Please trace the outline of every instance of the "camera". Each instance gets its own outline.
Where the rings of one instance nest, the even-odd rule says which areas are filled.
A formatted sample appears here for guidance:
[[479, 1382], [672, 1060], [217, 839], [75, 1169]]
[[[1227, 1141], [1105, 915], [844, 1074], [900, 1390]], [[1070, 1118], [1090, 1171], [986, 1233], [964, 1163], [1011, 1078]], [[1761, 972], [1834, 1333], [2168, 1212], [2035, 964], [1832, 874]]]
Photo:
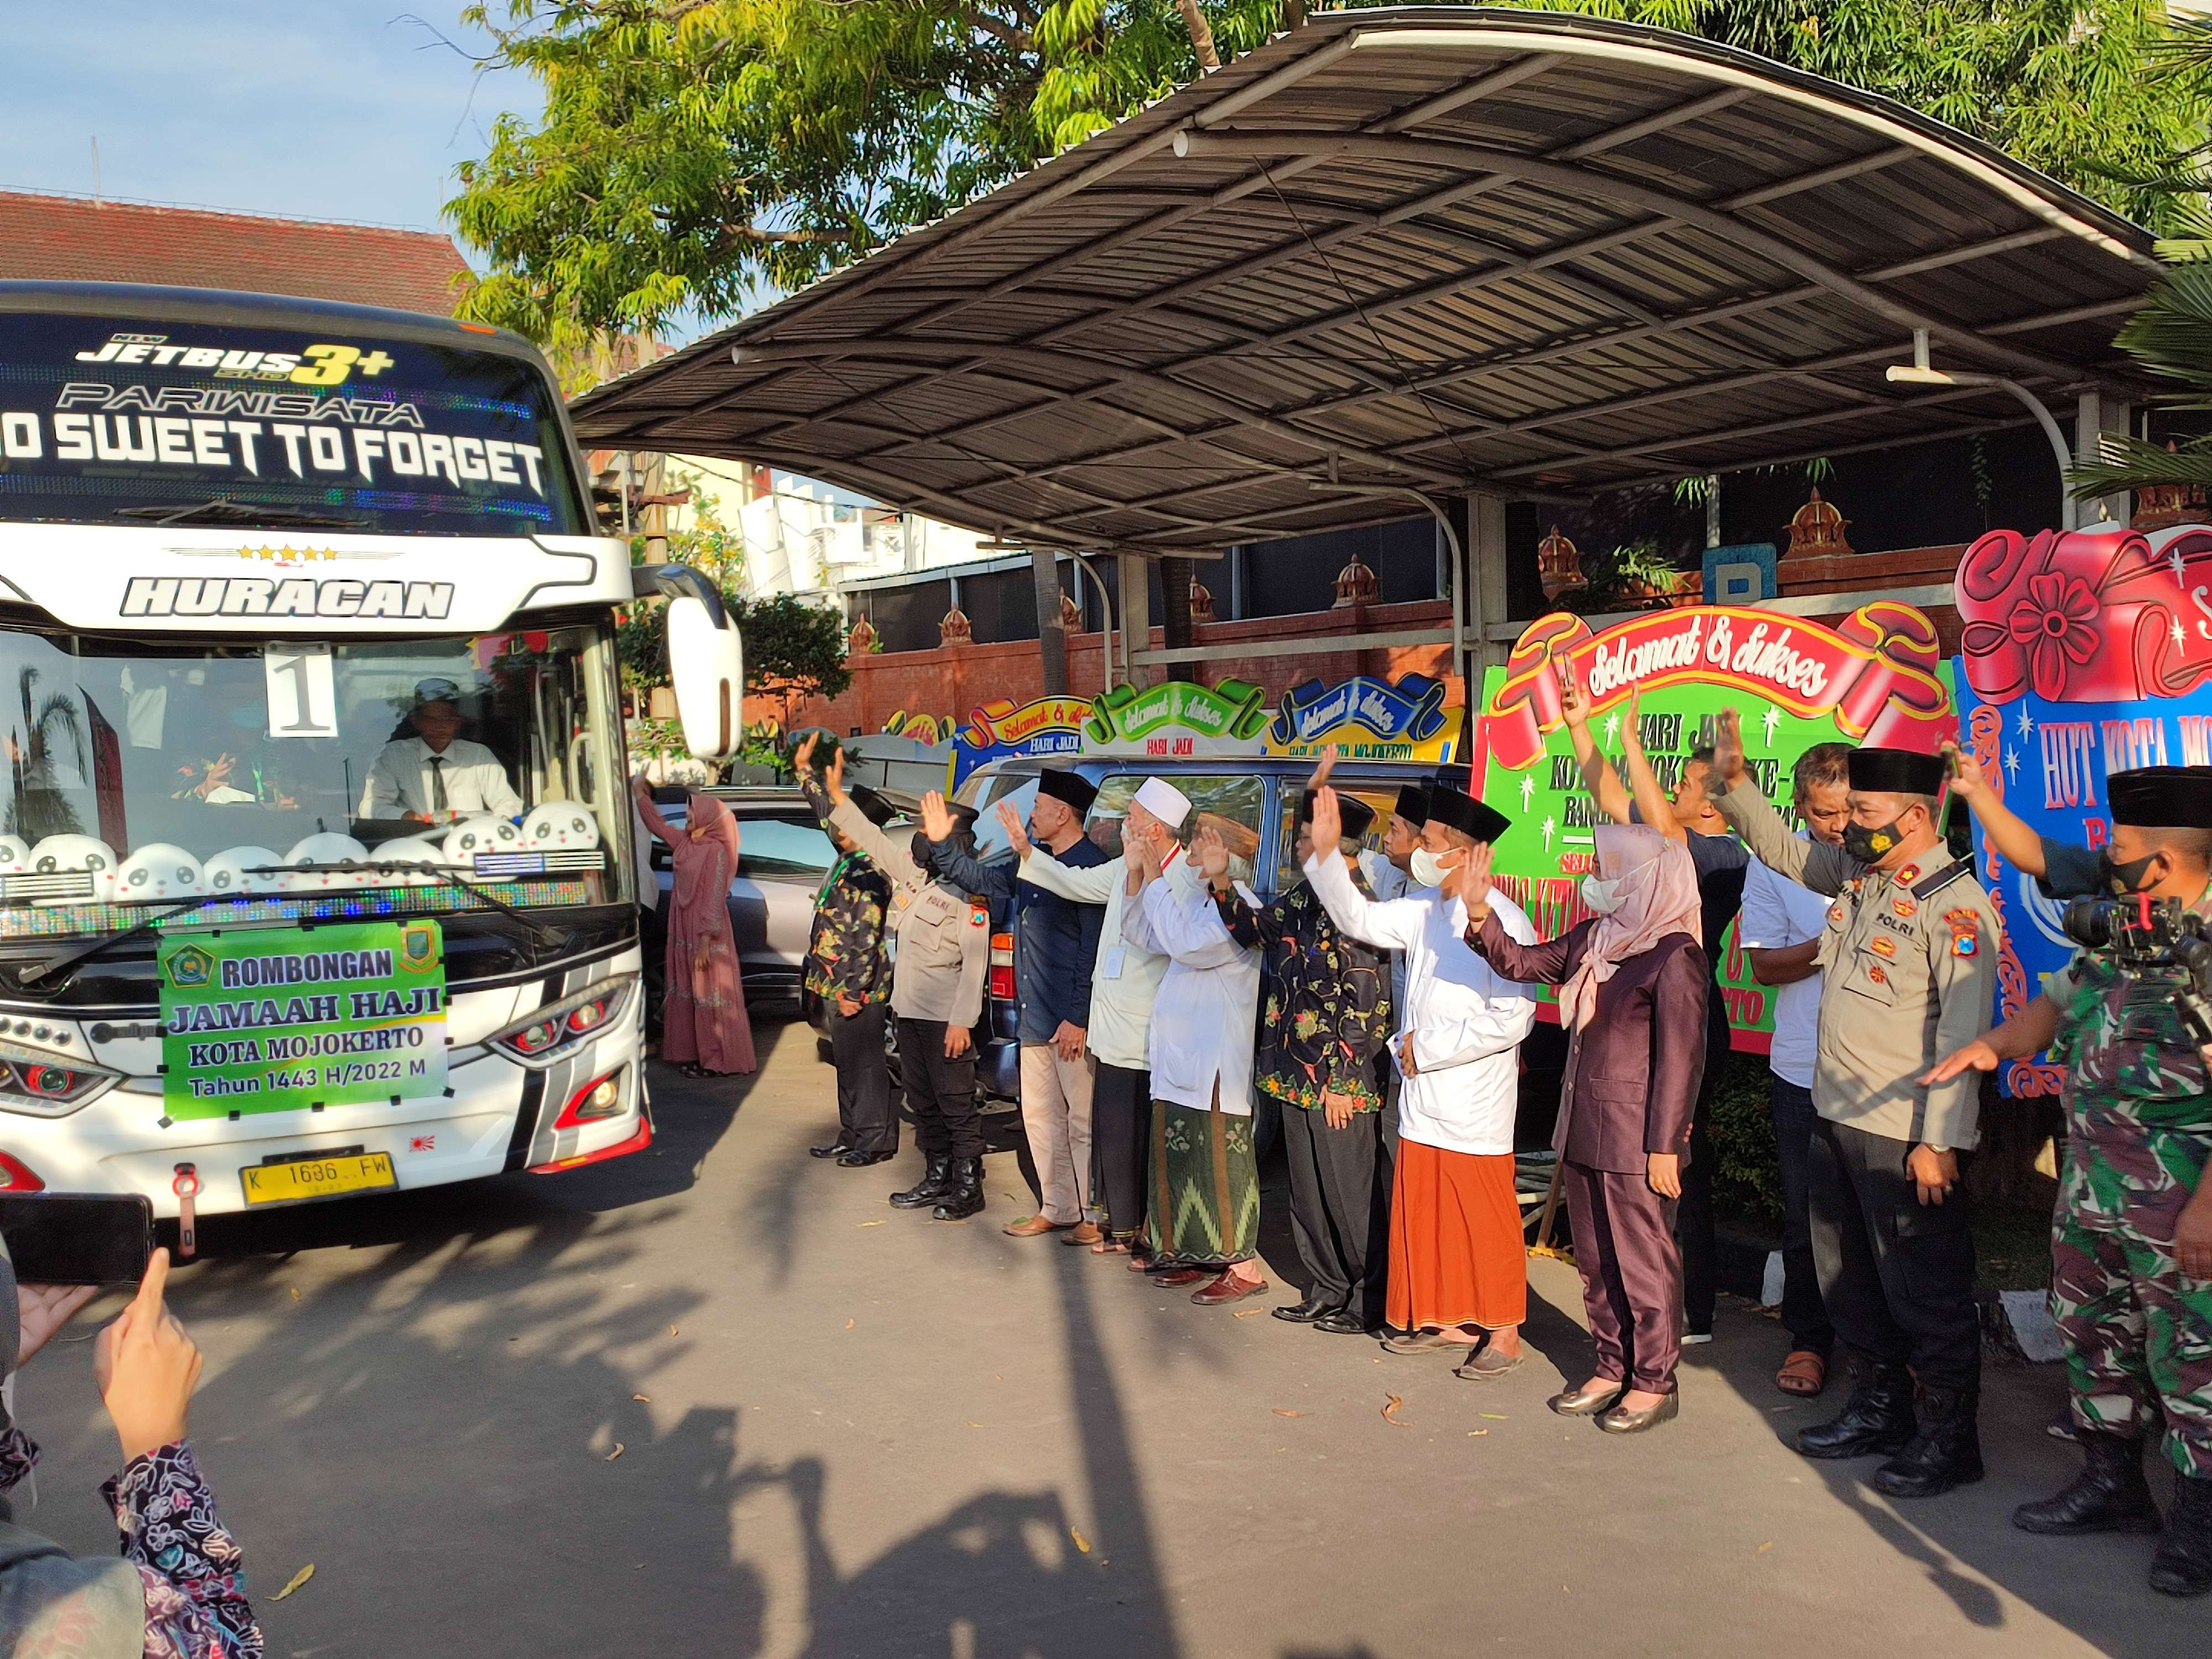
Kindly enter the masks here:
[[2200, 1046], [2212, 1046], [2212, 925], [2174, 899], [2156, 900], [2145, 894], [2120, 898], [2078, 898], [2069, 902], [2063, 915], [2066, 934], [2087, 949], [2106, 952], [2122, 971], [2160, 972], [2173, 976], [2172, 993], [2191, 1039]]

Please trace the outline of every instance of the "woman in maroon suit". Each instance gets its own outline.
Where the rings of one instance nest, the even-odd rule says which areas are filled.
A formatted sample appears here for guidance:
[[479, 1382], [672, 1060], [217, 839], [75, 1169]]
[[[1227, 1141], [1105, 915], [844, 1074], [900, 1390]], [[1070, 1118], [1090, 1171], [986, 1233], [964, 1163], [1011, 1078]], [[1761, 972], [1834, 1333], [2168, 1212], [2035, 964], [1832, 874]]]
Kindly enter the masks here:
[[1458, 885], [1469, 920], [1468, 944], [1505, 977], [1559, 986], [1560, 1016], [1571, 1034], [1553, 1149], [1558, 1152], [1597, 1364], [1591, 1378], [1548, 1402], [1561, 1415], [1597, 1415], [1600, 1429], [1617, 1434], [1641, 1431], [1678, 1414], [1674, 1374], [1682, 1321], [1682, 1269], [1673, 1224], [1704, 1060], [1708, 969], [1700, 941], [1699, 888], [1686, 844], [1641, 826], [1600, 825], [1595, 831], [1598, 872], [1583, 882], [1583, 902], [1595, 914], [1558, 939], [1527, 947], [1513, 942], [1489, 911], [1490, 858], [1485, 847], [1463, 863]]

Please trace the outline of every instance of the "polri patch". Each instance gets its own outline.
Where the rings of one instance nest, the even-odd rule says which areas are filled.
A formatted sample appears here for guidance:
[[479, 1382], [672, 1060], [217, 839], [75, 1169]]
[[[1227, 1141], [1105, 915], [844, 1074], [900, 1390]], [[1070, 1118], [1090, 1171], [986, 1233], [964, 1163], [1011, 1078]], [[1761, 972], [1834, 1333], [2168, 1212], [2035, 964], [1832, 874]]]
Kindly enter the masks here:
[[1869, 947], [1876, 954], [1887, 958], [1894, 957], [1896, 945], [1894, 939], [1887, 933], [1875, 935], [1869, 939]]
[[1893, 912], [1900, 919], [1910, 919], [1917, 914], [1917, 902], [1909, 898], [1898, 898], [1892, 901]]
[[1894, 880], [1898, 885], [1910, 887], [1920, 878], [1921, 872], [1917, 865], [1909, 864], [1900, 868], [1895, 874]]
[[1870, 981], [1876, 984], [1886, 984], [1887, 981], [1885, 969], [1881, 965], [1872, 965], [1868, 971], [1868, 976]]

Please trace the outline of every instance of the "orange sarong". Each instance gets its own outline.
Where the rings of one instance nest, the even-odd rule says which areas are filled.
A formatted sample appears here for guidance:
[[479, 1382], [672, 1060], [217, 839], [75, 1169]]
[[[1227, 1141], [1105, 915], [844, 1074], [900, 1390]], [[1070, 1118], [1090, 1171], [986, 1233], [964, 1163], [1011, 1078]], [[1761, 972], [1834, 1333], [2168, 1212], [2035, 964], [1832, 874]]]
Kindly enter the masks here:
[[1490, 1156], [1454, 1152], [1403, 1139], [1395, 1159], [1385, 1318], [1400, 1331], [1469, 1323], [1492, 1328], [1520, 1324], [1525, 1317], [1527, 1284], [1524, 1235], [1515, 1190], [1515, 1164], [1510, 1154]]

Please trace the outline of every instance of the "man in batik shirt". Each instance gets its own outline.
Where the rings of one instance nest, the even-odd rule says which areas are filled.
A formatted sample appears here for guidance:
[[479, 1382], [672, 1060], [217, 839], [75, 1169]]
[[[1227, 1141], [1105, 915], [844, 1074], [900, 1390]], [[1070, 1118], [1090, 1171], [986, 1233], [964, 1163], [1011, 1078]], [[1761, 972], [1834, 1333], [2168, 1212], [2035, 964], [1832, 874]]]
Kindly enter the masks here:
[[[1235, 888], [1216, 897], [1222, 919], [1238, 945], [1259, 948], [1274, 976], [1261, 1015], [1270, 1059], [1255, 1079], [1257, 1090], [1285, 1103], [1282, 1118], [1291, 1171], [1293, 1234], [1311, 1285], [1303, 1301], [1274, 1308], [1275, 1317], [1335, 1334], [1364, 1334], [1382, 1322], [1388, 1255], [1387, 1157], [1382, 1149], [1381, 1072], [1393, 1018], [1386, 954], [1339, 933], [1312, 886], [1303, 879], [1271, 904], [1260, 908]], [[1354, 798], [1342, 798], [1340, 843], [1355, 890], [1371, 902], [1376, 897], [1356, 858], [1374, 811]], [[1295, 854], [1301, 868], [1311, 853], [1312, 789], [1300, 801]]]
[[[892, 980], [884, 937], [893, 890], [887, 877], [835, 829], [830, 830], [841, 854], [817, 896], [805, 972], [805, 988], [822, 1000], [837, 1080], [839, 1133], [831, 1142], [809, 1149], [815, 1158], [836, 1159], [842, 1167], [866, 1167], [896, 1156], [899, 1139], [898, 1117], [892, 1103], [884, 1034]], [[853, 798], [872, 823], [879, 827], [893, 816], [890, 804], [878, 796], [853, 792]]]

